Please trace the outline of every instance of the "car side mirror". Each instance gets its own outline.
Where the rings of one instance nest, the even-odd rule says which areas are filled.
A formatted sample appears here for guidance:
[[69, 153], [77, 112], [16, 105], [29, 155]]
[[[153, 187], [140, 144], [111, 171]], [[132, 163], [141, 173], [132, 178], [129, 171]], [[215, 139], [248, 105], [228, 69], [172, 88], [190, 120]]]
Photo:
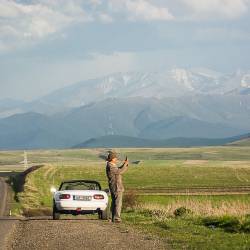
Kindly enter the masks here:
[[108, 189], [104, 189], [104, 190], [108, 195], [110, 192], [110, 190]]
[[50, 190], [50, 191], [53, 195], [57, 190], [55, 187], [51, 187]]

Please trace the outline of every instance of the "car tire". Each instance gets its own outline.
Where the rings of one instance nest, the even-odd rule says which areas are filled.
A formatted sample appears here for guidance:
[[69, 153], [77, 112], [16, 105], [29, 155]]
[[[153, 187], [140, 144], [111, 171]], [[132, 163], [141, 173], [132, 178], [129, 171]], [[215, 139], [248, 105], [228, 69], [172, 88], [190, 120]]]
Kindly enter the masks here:
[[99, 214], [99, 219], [103, 220], [107, 220], [108, 218], [108, 214], [109, 216], [108, 212], [108, 208], [107, 208], [104, 210], [99, 211], [98, 216]]
[[60, 214], [57, 209], [55, 204], [54, 203], [53, 210], [53, 220], [59, 220], [60, 218]]

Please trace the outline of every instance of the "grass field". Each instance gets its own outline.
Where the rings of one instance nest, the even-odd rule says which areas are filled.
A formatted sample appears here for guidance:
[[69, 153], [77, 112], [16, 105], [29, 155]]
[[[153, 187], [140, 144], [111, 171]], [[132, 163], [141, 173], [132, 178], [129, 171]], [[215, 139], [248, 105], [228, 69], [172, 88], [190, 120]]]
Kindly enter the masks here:
[[[124, 214], [124, 218], [127, 223], [153, 234], [159, 235], [165, 239], [173, 249], [250, 249], [250, 224], [248, 214], [250, 214], [250, 147], [227, 147], [182, 148], [154, 149], [117, 149], [121, 159], [128, 155], [130, 162], [130, 169], [124, 176], [124, 182], [127, 190], [132, 190], [137, 195], [136, 204], [133, 208], [128, 208]], [[31, 173], [27, 176], [24, 188], [24, 192], [18, 193], [19, 203], [13, 205], [13, 212], [17, 214], [29, 209], [51, 209], [51, 200], [50, 186], [58, 187], [61, 181], [69, 179], [92, 179], [100, 181], [103, 188], [107, 187], [105, 172], [105, 162], [102, 157], [107, 151], [103, 149], [86, 150], [54, 150], [28, 151], [28, 160], [34, 165], [44, 163], [43, 167]], [[24, 153], [20, 151], [10, 152], [0, 152], [0, 170], [15, 170], [19, 165], [21, 171], [23, 167], [17, 163], [21, 161]], [[207, 226], [203, 223], [203, 219], [208, 217], [222, 220], [221, 224]], [[191, 211], [189, 214], [176, 218], [173, 213], [182, 206]], [[233, 225], [234, 230], [230, 232], [224, 229], [224, 225]], [[139, 164], [132, 163], [139, 160]], [[224, 219], [225, 215], [230, 218]]]
[[[117, 151], [122, 159], [126, 154], [131, 161], [136, 160], [148, 161], [149, 160], [202, 160], [223, 161], [250, 161], [250, 146], [240, 147], [232, 147], [226, 146], [224, 147], [212, 147], [190, 148], [172, 148], [150, 149], [140, 149], [136, 148], [126, 149], [117, 149]], [[69, 150], [37, 150], [27, 151], [29, 160], [31, 164], [51, 163], [62, 164], [81, 164], [83, 160], [86, 161], [101, 161], [99, 156], [106, 153], [108, 149], [75, 149]], [[20, 163], [23, 159], [23, 151], [0, 151], [0, 166], [21, 164]]]
[[[151, 160], [150, 163], [145, 162], [138, 166], [132, 165], [127, 173], [124, 177], [127, 189], [134, 189], [141, 193], [156, 194], [162, 192], [175, 192], [176, 187], [186, 190], [187, 194], [189, 189], [196, 188], [201, 192], [208, 191], [212, 188], [216, 188], [223, 191], [226, 187], [228, 191], [232, 187], [237, 188], [248, 187], [250, 176], [250, 168], [233, 166], [229, 163], [224, 162], [216, 163], [212, 166], [200, 166], [188, 164], [188, 167], [180, 161], [169, 161], [165, 163], [162, 161], [158, 161], [154, 163]], [[31, 174], [28, 177], [25, 186], [25, 193], [21, 195], [24, 199], [23, 203], [32, 204], [50, 206], [51, 202], [50, 187], [54, 186], [58, 187], [61, 181], [71, 179], [89, 179], [98, 180], [104, 188], [107, 188], [107, 182], [105, 174], [105, 162], [88, 162], [78, 166], [52, 165], [54, 164], [47, 165]]]

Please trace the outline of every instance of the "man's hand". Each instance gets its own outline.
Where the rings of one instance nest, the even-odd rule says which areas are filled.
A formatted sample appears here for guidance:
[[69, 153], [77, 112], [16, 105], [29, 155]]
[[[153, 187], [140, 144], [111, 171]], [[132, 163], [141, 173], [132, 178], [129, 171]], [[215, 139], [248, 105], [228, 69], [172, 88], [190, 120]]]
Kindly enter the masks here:
[[127, 166], [129, 162], [128, 159], [128, 158], [127, 155], [124, 162]]

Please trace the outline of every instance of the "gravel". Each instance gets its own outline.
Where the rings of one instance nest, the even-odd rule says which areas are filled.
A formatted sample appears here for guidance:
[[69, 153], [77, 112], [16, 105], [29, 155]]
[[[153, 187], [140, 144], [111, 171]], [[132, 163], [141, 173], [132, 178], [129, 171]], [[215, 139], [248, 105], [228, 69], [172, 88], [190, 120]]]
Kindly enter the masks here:
[[96, 249], [120, 249], [118, 250], [127, 249], [166, 249], [162, 241], [153, 238], [147, 235], [144, 235], [137, 232], [132, 228], [128, 227], [123, 224], [117, 224], [91, 219], [78, 219], [74, 220], [68, 219], [64, 219], [57, 221], [41, 219], [43, 220], [34, 219], [20, 222], [17, 225], [7, 250], [11, 250], [54, 249], [72, 249], [89, 249], [87, 250]]

